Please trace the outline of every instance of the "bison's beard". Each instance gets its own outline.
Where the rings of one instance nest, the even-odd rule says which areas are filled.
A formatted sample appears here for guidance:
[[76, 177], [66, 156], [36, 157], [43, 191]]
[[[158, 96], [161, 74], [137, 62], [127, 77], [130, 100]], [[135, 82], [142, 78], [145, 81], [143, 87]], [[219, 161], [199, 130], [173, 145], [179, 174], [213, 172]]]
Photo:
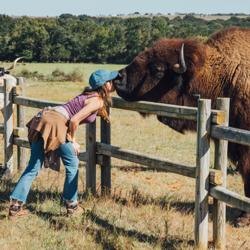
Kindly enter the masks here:
[[184, 134], [186, 130], [187, 131], [195, 131], [196, 129], [196, 123], [194, 121], [190, 121], [178, 119], [170, 118], [162, 116], [157, 116], [157, 119], [162, 123], [168, 126], [176, 131], [181, 133]]

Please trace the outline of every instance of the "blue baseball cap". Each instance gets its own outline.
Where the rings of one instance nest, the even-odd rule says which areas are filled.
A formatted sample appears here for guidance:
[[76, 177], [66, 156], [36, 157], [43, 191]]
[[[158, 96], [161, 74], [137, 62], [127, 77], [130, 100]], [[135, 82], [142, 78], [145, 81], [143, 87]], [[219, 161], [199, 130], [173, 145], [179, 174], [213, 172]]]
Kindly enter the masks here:
[[108, 81], [115, 79], [118, 75], [118, 71], [100, 70], [95, 70], [90, 76], [89, 80], [89, 84], [91, 88], [93, 90], [98, 88], [102, 86]]

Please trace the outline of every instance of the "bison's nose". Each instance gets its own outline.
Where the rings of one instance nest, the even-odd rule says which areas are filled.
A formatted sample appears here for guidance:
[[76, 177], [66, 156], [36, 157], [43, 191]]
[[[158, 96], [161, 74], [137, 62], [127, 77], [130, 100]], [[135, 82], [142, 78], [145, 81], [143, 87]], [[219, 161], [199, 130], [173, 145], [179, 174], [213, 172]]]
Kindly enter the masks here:
[[126, 71], [127, 70], [124, 69], [120, 70], [118, 75], [114, 81], [115, 88], [118, 90], [122, 90], [124, 91], [126, 90], [127, 76]]

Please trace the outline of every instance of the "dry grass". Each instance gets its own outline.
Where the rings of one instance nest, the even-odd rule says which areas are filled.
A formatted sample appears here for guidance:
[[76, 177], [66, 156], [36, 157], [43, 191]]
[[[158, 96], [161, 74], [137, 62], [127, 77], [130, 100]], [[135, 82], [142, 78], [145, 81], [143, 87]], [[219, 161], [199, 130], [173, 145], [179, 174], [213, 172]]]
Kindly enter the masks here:
[[[193, 249], [194, 207], [194, 180], [173, 174], [149, 170], [141, 166], [112, 158], [112, 190], [111, 197], [89, 196], [84, 192], [85, 180], [84, 166], [80, 168], [79, 188], [81, 204], [85, 208], [83, 215], [73, 219], [65, 218], [65, 210], [61, 203], [61, 193], [65, 174], [63, 167], [60, 173], [56, 173], [47, 169], [43, 170], [34, 182], [29, 196], [28, 207], [31, 211], [31, 215], [16, 222], [8, 221], [6, 217], [8, 204], [8, 197], [21, 173], [16, 173], [14, 180], [2, 182], [0, 186], [0, 249]], [[184, 136], [177, 133], [159, 123], [153, 115], [144, 119], [137, 113], [112, 109], [112, 144], [137, 151], [167, 158], [173, 161], [194, 165], [195, 161], [195, 134], [189, 133]], [[26, 95], [37, 98], [64, 101], [79, 93], [83, 87], [81, 83], [70, 83], [60, 82], [56, 83], [34, 82], [28, 82], [26, 91]], [[228, 207], [227, 230], [227, 249], [250, 249], [250, 242], [249, 238], [250, 228], [235, 228], [232, 222], [239, 212]], [[239, 193], [243, 193], [241, 180], [239, 174], [228, 175], [228, 186]], [[85, 130], [84, 126], [78, 130], [78, 135], [83, 151], [85, 146], [84, 137]], [[34, 109], [27, 109], [26, 121], [35, 113]], [[98, 176], [97, 185], [100, 185], [100, 171], [98, 166]], [[212, 225], [210, 220], [210, 242], [212, 239]], [[0, 162], [3, 160], [0, 154]]]

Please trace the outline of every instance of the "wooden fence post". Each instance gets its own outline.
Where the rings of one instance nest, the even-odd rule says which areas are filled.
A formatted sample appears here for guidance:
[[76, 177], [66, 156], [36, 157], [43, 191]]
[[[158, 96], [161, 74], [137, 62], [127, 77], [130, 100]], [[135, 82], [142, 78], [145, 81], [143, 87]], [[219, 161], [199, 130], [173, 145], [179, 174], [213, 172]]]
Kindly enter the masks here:
[[195, 246], [200, 249], [207, 249], [208, 245], [208, 202], [209, 176], [210, 154], [210, 140], [209, 136], [211, 119], [211, 100], [204, 99], [200, 99], [198, 102], [197, 125], [197, 141], [196, 176], [196, 182], [195, 205]]
[[[26, 153], [25, 151], [26, 149], [22, 147], [17, 147], [17, 167], [19, 171], [23, 170], [26, 166]], [[17, 127], [25, 128], [25, 118], [24, 107], [20, 105], [17, 105]], [[18, 95], [24, 96], [25, 92], [24, 87], [25, 89], [25, 85], [24, 78], [22, 77], [18, 77], [17, 80], [17, 87], [18, 85], [17, 94]]]
[[97, 193], [96, 192], [96, 121], [93, 122], [86, 125], [86, 148], [87, 154], [86, 173], [86, 191], [89, 192], [89, 191], [93, 194]]
[[13, 133], [14, 129], [13, 118], [13, 82], [9, 79], [4, 79], [4, 165], [5, 171], [4, 176], [9, 177], [10, 177], [13, 172]]
[[[112, 157], [103, 155], [102, 159], [101, 170], [101, 191], [103, 195], [105, 194], [109, 194], [111, 189], [111, 158]], [[110, 144], [111, 142], [111, 130], [110, 123], [108, 123], [103, 119], [101, 119], [101, 142], [103, 143]], [[110, 114], [110, 109], [108, 111]]]
[[[226, 208], [226, 204], [214, 198], [213, 211], [213, 240], [215, 244], [215, 249], [225, 249], [226, 245], [225, 238]], [[226, 188], [227, 169], [227, 165], [228, 161], [227, 156], [228, 145], [228, 141], [216, 139], [215, 142], [215, 159], [214, 168], [222, 171], [222, 186]], [[219, 125], [228, 126], [229, 122], [229, 114], [230, 98], [218, 98], [216, 102], [216, 109], [221, 110], [225, 112], [225, 118], [224, 123]]]

